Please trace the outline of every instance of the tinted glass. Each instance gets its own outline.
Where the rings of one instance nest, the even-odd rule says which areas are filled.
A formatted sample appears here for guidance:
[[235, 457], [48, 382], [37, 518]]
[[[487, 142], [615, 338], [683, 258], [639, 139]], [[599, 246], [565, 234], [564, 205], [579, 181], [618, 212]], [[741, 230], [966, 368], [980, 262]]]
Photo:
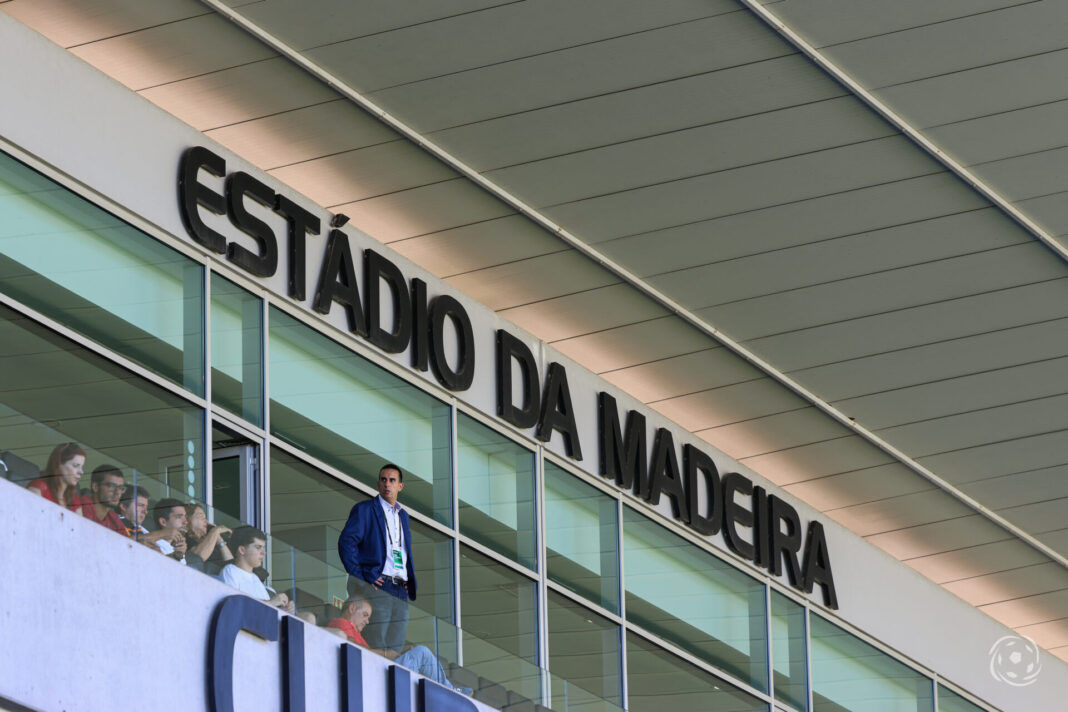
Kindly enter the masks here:
[[449, 525], [451, 518], [451, 408], [278, 310], [271, 309], [269, 333], [271, 432], [368, 485], [375, 486], [380, 467], [389, 461], [404, 469], [404, 487], [400, 503]]
[[775, 698], [800, 710], [804, 710], [807, 705], [807, 640], [805, 632], [805, 611], [803, 607], [775, 591], [771, 591], [771, 608], [772, 650]]
[[584, 704], [593, 705], [601, 698], [619, 704], [621, 699], [620, 626], [569, 599], [550, 590], [547, 601], [548, 621], [549, 670], [554, 675], [567, 681], [568, 685], [555, 685], [553, 691], [553, 709], [562, 709], [566, 700], [568, 706]]
[[203, 266], [160, 243], [6, 155], [0, 153], [0, 288], [8, 295], [202, 396], [203, 392]]
[[257, 425], [262, 425], [262, 390], [263, 382], [262, 349], [263, 330], [262, 302], [259, 298], [216, 274], [211, 275], [211, 336], [212, 400], [236, 415]]

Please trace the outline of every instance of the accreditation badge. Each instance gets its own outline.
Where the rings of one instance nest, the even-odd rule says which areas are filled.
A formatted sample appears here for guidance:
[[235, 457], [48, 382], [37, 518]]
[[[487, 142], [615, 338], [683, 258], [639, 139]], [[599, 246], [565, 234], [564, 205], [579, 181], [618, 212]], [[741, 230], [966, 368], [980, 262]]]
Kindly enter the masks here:
[[403, 571], [406, 568], [405, 563], [405, 552], [400, 548], [392, 548], [392, 561], [394, 566], [398, 569]]

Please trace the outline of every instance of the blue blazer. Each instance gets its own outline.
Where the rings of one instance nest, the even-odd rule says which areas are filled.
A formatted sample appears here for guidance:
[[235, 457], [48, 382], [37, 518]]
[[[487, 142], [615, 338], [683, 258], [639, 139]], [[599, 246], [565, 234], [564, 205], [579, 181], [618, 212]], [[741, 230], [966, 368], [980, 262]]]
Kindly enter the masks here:
[[[376, 497], [370, 500], [358, 503], [352, 509], [338, 541], [338, 549], [341, 560], [346, 570], [350, 575], [373, 584], [383, 573], [386, 544], [385, 529], [386, 523], [380, 499]], [[413, 562], [408, 512], [401, 510], [400, 514], [403, 542], [407, 563], [408, 596], [412, 600], [416, 599], [416, 580]]]

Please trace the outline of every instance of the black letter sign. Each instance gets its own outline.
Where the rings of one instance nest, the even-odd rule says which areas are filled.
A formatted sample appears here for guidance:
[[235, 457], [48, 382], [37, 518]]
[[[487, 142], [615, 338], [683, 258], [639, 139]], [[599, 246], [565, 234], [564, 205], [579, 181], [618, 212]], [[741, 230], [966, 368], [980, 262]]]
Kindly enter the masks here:
[[346, 310], [349, 330], [362, 336], [367, 336], [367, 324], [362, 308], [349, 243], [345, 234], [336, 229], [330, 231], [318, 285], [312, 307], [321, 314], [328, 314], [333, 302], [339, 302]]
[[554, 429], [563, 435], [566, 454], [574, 460], [582, 460], [581, 448], [565, 368], [558, 363], [554, 362], [549, 365], [542, 401], [542, 409], [534, 437], [543, 442], [548, 442]]
[[204, 186], [197, 181], [199, 169], [203, 168], [211, 174], [221, 178], [226, 174], [226, 164], [223, 158], [202, 147], [193, 147], [184, 152], [180, 164], [179, 181], [180, 213], [187, 230], [198, 243], [220, 254], [226, 251], [226, 242], [223, 236], [203, 223], [198, 212], [198, 206], [203, 206], [216, 215], [223, 215], [226, 211], [226, 203], [223, 195], [217, 193]]
[[[524, 342], [503, 329], [498, 329], [497, 334], [496, 364], [497, 388], [497, 412], [502, 419], [519, 428], [529, 428], [537, 423], [540, 405], [540, 381], [534, 356]], [[522, 380], [522, 407], [516, 407], [513, 402], [512, 367], [513, 358], [519, 366]]]
[[[441, 384], [452, 391], [462, 391], [470, 388], [475, 372], [475, 352], [473, 330], [470, 320], [463, 306], [453, 297], [446, 295], [439, 295], [432, 303], [429, 316], [430, 326], [430, 360], [432, 369]], [[459, 350], [455, 369], [450, 365], [445, 352], [444, 335], [444, 324], [446, 319], [451, 319], [456, 328], [459, 339]]]
[[226, 189], [229, 217], [232, 224], [259, 243], [260, 248], [258, 253], [253, 253], [237, 243], [229, 243], [227, 258], [246, 271], [258, 277], [271, 277], [277, 269], [278, 256], [277, 241], [273, 232], [267, 224], [250, 213], [245, 206], [244, 201], [245, 196], [249, 196], [268, 209], [273, 209], [275, 202], [275, 193], [266, 185], [244, 172], [236, 172], [226, 180]]
[[646, 488], [647, 473], [645, 416], [636, 411], [629, 411], [626, 418], [626, 433], [621, 432], [616, 400], [605, 391], [598, 394], [600, 449], [600, 473], [602, 477], [610, 478], [614, 477], [618, 486], [626, 490], [633, 488], [635, 495], [642, 495]]

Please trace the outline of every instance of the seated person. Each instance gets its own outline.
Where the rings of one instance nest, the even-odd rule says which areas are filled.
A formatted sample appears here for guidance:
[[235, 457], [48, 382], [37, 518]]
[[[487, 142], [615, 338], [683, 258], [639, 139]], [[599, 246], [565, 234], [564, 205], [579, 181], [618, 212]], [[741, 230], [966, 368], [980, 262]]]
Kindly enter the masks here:
[[113, 465], [105, 464], [95, 468], [91, 475], [91, 495], [87, 498], [83, 498], [82, 514], [87, 518], [127, 537], [126, 528], [121, 521], [117, 512], [120, 499], [126, 488], [125, 482], [121, 471]]
[[467, 695], [472, 693], [470, 688], [455, 687], [448, 681], [441, 663], [429, 649], [422, 645], [410, 646], [400, 653], [391, 649], [372, 649], [361, 634], [370, 620], [373, 609], [370, 603], [364, 598], [358, 595], [353, 595], [346, 600], [342, 608], [342, 616], [331, 620], [326, 627], [341, 630], [351, 642], [392, 660], [402, 666], [418, 673], [444, 686]]
[[158, 535], [154, 543], [163, 554], [183, 563], [186, 563], [187, 544], [184, 533], [187, 523], [185, 508], [182, 502], [172, 498], [164, 498], [157, 502], [153, 511]]
[[82, 475], [85, 461], [85, 453], [75, 442], [58, 445], [52, 451], [40, 478], [33, 480], [27, 485], [27, 489], [54, 503], [58, 503], [77, 513], [82, 513], [83, 499], [78, 493], [77, 485]]
[[123, 524], [129, 536], [143, 542], [145, 537], [150, 532], [142, 525], [147, 513], [149, 498], [149, 494], [142, 486], [134, 485], [126, 489], [119, 501], [119, 519]]
[[[233, 555], [222, 537], [231, 534], [231, 529], [224, 526], [209, 523], [203, 505], [194, 502], [185, 505], [188, 525], [186, 535], [188, 550], [198, 556], [204, 561], [220, 565], [233, 559]], [[212, 571], [219, 570], [217, 565]]]
[[222, 581], [248, 595], [292, 614], [295, 610], [295, 605], [285, 593], [275, 593], [269, 590], [253, 571], [263, 564], [266, 551], [266, 535], [256, 527], [244, 526], [233, 530], [229, 545], [233, 554], [233, 561], [222, 569], [220, 576]]

